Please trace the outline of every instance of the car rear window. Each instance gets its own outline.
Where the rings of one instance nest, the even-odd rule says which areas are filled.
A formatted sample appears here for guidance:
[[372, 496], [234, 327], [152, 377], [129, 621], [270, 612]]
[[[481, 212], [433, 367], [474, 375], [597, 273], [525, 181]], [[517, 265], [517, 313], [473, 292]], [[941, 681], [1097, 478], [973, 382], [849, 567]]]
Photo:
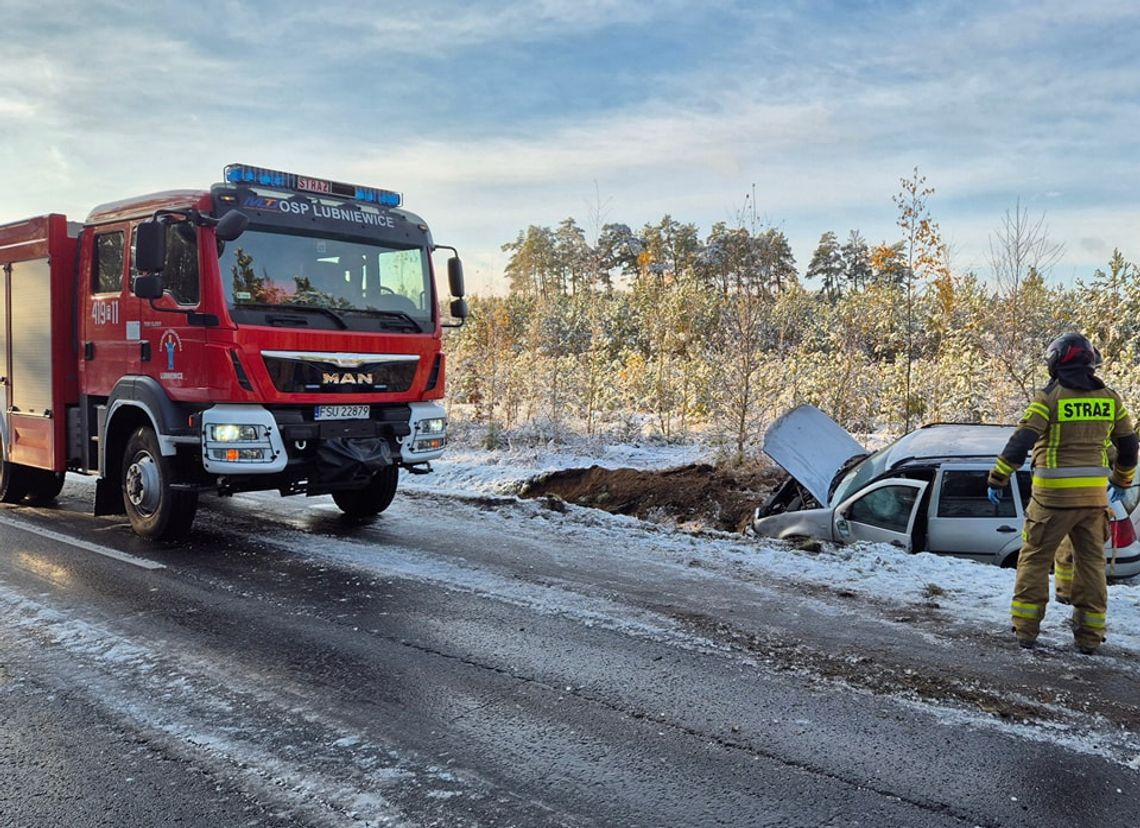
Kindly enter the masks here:
[[987, 499], [987, 471], [981, 470], [957, 471], [944, 469], [937, 511], [937, 516], [941, 518], [977, 518], [1014, 517], [1016, 513], [1012, 495], [1009, 489], [1005, 491], [999, 505], [996, 506]]

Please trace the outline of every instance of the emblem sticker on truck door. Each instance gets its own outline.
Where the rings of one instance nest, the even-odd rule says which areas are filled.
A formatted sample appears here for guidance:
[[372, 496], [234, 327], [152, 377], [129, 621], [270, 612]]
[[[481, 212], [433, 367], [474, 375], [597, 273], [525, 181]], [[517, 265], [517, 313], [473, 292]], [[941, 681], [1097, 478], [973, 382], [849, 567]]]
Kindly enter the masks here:
[[182, 340], [176, 331], [167, 328], [163, 333], [159, 343], [162, 362], [165, 369], [160, 374], [160, 378], [164, 380], [180, 380], [184, 378], [182, 372], [176, 370], [176, 354], [182, 352]]

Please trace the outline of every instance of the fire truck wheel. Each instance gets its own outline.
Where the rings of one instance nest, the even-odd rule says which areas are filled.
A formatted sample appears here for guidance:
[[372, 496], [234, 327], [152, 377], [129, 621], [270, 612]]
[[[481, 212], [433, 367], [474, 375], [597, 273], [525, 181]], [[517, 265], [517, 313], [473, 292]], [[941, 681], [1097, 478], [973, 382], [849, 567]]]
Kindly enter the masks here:
[[11, 463], [6, 460], [2, 440], [0, 440], [0, 502], [12, 503], [21, 502], [27, 493], [27, 476], [28, 468], [20, 465]]
[[156, 435], [151, 427], [140, 427], [131, 436], [127, 442], [121, 477], [124, 505], [133, 530], [141, 536], [154, 539], [180, 537], [189, 530], [197, 506], [197, 493], [172, 489], [171, 460], [161, 454]]
[[65, 477], [64, 473], [40, 469], [29, 469], [27, 477], [27, 496], [29, 500], [38, 505], [49, 503], [57, 497], [63, 488]]
[[369, 483], [362, 489], [334, 491], [332, 496], [337, 506], [349, 517], [371, 517], [383, 512], [393, 501], [397, 488], [399, 467], [392, 463], [375, 473]]

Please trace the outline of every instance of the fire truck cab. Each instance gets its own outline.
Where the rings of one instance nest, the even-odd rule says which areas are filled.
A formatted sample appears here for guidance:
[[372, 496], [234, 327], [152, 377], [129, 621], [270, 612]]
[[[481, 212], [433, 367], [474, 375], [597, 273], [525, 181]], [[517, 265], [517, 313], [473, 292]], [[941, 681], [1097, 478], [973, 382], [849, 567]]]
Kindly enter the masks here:
[[54, 214], [0, 227], [0, 501], [49, 500], [59, 493], [66, 470], [96, 476], [95, 514], [126, 513], [135, 532], [149, 538], [177, 537], [191, 526], [199, 495], [275, 489], [282, 494], [330, 494], [345, 514], [372, 516], [387, 508], [396, 493], [399, 469], [426, 473], [446, 444], [442, 328], [467, 317], [461, 264], [454, 254], [448, 261], [451, 323], [441, 316], [431, 254], [438, 249], [423, 219], [401, 208], [402, 197], [394, 192], [235, 163], [211, 189], [172, 191], [101, 205], [80, 226]]

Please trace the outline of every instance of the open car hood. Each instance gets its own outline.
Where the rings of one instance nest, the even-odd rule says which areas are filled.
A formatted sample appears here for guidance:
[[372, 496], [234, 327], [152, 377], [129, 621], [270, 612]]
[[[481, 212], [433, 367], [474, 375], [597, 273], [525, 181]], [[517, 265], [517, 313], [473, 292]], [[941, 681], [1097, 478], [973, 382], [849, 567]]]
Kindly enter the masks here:
[[818, 408], [805, 404], [788, 411], [776, 420], [766, 433], [763, 448], [764, 452], [808, 491], [822, 506], [828, 506], [828, 495], [831, 482], [847, 460], [856, 455], [866, 453], [866, 449], [845, 430]]

